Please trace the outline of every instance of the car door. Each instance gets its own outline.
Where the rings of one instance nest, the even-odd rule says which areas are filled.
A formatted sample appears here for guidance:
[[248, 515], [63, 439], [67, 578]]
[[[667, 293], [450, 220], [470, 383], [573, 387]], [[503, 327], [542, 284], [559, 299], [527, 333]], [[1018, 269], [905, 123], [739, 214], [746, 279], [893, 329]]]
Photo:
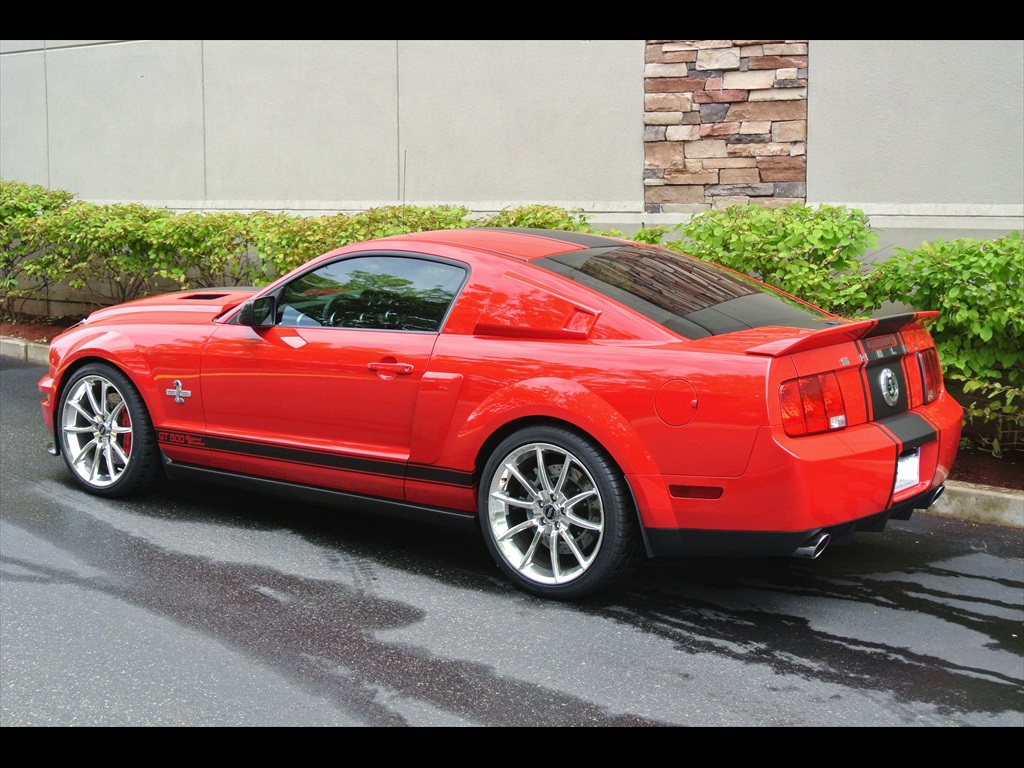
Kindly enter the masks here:
[[430, 258], [372, 252], [330, 262], [300, 275], [273, 292], [273, 314], [264, 325], [226, 324], [216, 332], [203, 352], [201, 371], [207, 429], [206, 442], [219, 468], [353, 492], [401, 499], [418, 395], [435, 341], [448, 310], [467, 273], [462, 266]]

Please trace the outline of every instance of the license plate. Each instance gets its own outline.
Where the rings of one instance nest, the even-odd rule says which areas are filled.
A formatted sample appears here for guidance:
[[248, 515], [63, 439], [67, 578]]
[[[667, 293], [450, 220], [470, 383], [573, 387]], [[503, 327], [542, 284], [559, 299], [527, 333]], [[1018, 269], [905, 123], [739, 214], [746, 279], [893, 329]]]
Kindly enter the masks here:
[[912, 451], [908, 451], [898, 457], [895, 487], [894, 491], [899, 492], [918, 484], [920, 479], [919, 471], [920, 467], [920, 449], [918, 448]]

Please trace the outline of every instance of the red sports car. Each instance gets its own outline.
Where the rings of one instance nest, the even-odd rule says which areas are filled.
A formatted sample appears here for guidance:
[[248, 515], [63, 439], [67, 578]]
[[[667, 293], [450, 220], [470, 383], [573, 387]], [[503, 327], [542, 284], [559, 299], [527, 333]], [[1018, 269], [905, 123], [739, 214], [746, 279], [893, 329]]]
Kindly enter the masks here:
[[918, 312], [859, 322], [837, 317], [728, 269], [663, 248], [604, 236], [548, 230], [476, 228], [407, 234], [349, 245], [315, 259], [265, 288], [184, 291], [99, 310], [51, 343], [48, 374], [39, 381], [44, 421], [75, 482], [91, 494], [119, 496], [144, 490], [163, 475], [225, 482], [357, 510], [424, 516], [478, 527], [498, 567], [520, 588], [543, 597], [575, 600], [619, 579], [644, 557], [701, 554], [818, 556], [829, 542], [847, 541], [854, 531], [877, 531], [938, 499], [957, 452], [963, 410], [945, 390], [929, 323], [938, 313]]

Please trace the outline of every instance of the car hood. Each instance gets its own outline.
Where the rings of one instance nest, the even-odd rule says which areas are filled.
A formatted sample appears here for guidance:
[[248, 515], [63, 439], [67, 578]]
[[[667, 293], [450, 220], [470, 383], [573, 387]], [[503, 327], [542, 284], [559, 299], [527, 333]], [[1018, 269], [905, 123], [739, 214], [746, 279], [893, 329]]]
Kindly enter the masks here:
[[209, 323], [228, 312], [256, 293], [255, 288], [227, 288], [219, 289], [191, 290], [153, 296], [97, 310], [89, 315], [83, 323], [89, 325], [132, 324], [200, 324]]

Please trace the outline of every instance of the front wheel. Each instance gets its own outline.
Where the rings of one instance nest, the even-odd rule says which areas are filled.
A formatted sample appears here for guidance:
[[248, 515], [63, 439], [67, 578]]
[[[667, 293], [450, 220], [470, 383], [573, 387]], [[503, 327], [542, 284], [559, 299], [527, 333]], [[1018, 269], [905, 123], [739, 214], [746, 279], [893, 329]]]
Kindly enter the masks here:
[[641, 551], [634, 509], [624, 478], [610, 458], [593, 443], [570, 430], [552, 425], [521, 430], [502, 441], [486, 463], [480, 485], [480, 519], [486, 545], [499, 567], [517, 586], [535, 595], [563, 600], [583, 598], [624, 577], [640, 560]]
[[151, 421], [143, 400], [131, 382], [118, 369], [106, 364], [92, 363], [76, 371], [63, 389], [58, 411], [59, 418], [57, 426], [62, 456], [77, 483], [87, 491], [101, 496], [118, 497], [141, 491], [153, 484], [160, 476], [159, 454]]

